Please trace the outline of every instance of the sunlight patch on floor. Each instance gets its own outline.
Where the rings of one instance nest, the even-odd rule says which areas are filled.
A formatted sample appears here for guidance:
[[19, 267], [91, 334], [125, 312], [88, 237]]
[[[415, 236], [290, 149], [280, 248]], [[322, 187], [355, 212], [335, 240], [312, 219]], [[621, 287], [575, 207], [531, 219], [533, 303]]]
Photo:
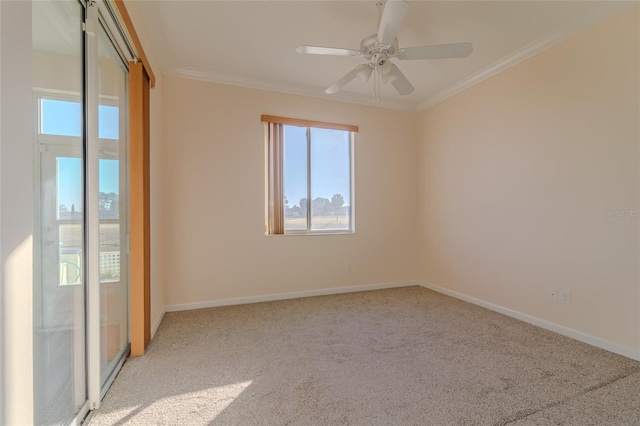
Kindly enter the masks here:
[[[162, 406], [171, 406], [171, 413], [166, 413], [165, 421], [178, 422], [187, 422], [192, 423], [195, 419], [199, 422], [207, 423], [212, 421], [235, 400], [243, 392], [252, 384], [252, 380], [224, 385], [170, 396], [157, 400], [142, 410], [134, 416], [133, 421], [137, 417], [144, 418], [146, 412], [162, 413]], [[166, 401], [170, 401], [168, 405]]]

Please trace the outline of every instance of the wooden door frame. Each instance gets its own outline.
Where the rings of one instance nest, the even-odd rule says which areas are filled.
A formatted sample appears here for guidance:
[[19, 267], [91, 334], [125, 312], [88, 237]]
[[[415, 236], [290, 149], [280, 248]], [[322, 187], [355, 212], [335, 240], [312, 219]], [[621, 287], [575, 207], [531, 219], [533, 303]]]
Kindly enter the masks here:
[[116, 6], [120, 19], [126, 30], [128, 41], [134, 46], [139, 60], [129, 63], [129, 147], [130, 151], [129, 182], [130, 270], [130, 306], [131, 356], [143, 355], [151, 337], [150, 308], [150, 164], [150, 90], [155, 84], [155, 76], [143, 48], [123, 0], [110, 0]]
[[149, 153], [150, 147], [149, 130], [150, 126], [149, 107], [149, 95], [150, 83], [142, 62], [129, 63], [129, 123], [130, 175], [129, 179], [130, 239], [130, 296], [131, 356], [143, 355], [146, 347], [150, 340], [150, 159]]

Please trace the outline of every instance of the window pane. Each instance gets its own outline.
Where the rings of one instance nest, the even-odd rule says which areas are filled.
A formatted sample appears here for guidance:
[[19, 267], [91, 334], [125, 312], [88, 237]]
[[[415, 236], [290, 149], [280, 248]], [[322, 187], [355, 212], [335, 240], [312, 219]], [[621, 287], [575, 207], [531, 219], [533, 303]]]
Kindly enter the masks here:
[[120, 161], [113, 159], [99, 159], [99, 215], [100, 219], [118, 219], [119, 217], [119, 166]]
[[308, 206], [307, 195], [308, 186], [307, 181], [307, 127], [284, 126], [284, 184], [285, 206], [285, 231], [292, 230], [307, 230], [307, 210]]
[[119, 218], [120, 207], [119, 196], [119, 160], [109, 159], [99, 159], [99, 206], [100, 228], [100, 282], [115, 282], [120, 281], [120, 242], [121, 236]]
[[127, 204], [127, 151], [126, 128], [126, 110], [128, 73], [102, 25], [98, 33], [99, 73], [99, 86], [98, 129], [100, 148], [99, 170], [100, 224], [99, 253], [100, 293], [101, 380], [103, 387], [127, 349], [129, 340], [128, 331], [128, 296], [129, 292], [128, 269], [128, 259], [126, 251], [128, 229]]
[[75, 157], [58, 157], [56, 166], [57, 170], [57, 220], [82, 220], [83, 216], [82, 212], [83, 200], [82, 169], [82, 159]]
[[[52, 93], [48, 99], [39, 98], [34, 112], [36, 152], [34, 169], [39, 173], [33, 179], [37, 195], [34, 200], [38, 232], [34, 233], [33, 310], [33, 424], [42, 425], [72, 424], [87, 399], [85, 303], [85, 283], [83, 277], [85, 246], [84, 218], [83, 115], [82, 93], [84, 89], [84, 53], [82, 23], [85, 15], [83, 5], [77, 1], [49, 1], [31, 1], [32, 52], [22, 52], [31, 56], [33, 67], [29, 70], [35, 96]], [[57, 137], [42, 137], [43, 133]]]
[[81, 135], [81, 130], [82, 117], [81, 104], [78, 102], [49, 99], [41, 99], [41, 132], [44, 134], [68, 136], [75, 136], [77, 137]]
[[350, 132], [326, 129], [311, 128], [311, 230], [350, 230], [350, 174]]
[[57, 195], [57, 207], [59, 254], [59, 285], [71, 285], [82, 284], [83, 280], [82, 274], [83, 244], [83, 211], [82, 159], [77, 157], [57, 157], [56, 171]]
[[99, 105], [99, 138], [104, 139], [110, 139], [115, 140], [119, 139], [119, 109], [117, 106]]
[[[81, 105], [79, 102], [42, 98], [41, 101], [41, 133], [50, 135], [71, 136], [81, 136], [81, 124], [82, 118]], [[117, 140], [119, 137], [119, 109], [117, 106], [99, 105], [99, 138]]]

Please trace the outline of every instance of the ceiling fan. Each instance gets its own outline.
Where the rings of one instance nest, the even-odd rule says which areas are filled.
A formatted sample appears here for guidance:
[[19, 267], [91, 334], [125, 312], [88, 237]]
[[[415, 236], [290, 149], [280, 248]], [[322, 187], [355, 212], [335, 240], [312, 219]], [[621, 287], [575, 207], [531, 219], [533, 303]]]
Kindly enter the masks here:
[[414, 87], [396, 65], [389, 61], [392, 57], [402, 60], [464, 58], [470, 55], [474, 49], [470, 42], [402, 48], [398, 48], [398, 40], [396, 36], [409, 9], [409, 3], [405, 0], [387, 0], [375, 3], [382, 11], [379, 24], [378, 32], [367, 36], [361, 41], [360, 50], [304, 45], [296, 47], [297, 53], [343, 56], [364, 56], [368, 63], [357, 66], [324, 91], [328, 94], [334, 94], [357, 77], [365, 84], [374, 72], [378, 75], [374, 80], [374, 90], [376, 98], [379, 99], [379, 91], [380, 79], [385, 83], [390, 83], [400, 95], [407, 95], [414, 91]]

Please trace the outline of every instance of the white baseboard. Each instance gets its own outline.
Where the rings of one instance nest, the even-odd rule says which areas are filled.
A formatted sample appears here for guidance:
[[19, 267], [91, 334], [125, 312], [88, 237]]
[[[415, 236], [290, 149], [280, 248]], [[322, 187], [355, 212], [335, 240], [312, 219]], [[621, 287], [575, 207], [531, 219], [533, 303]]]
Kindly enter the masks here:
[[543, 319], [526, 314], [469, 296], [448, 289], [424, 282], [420, 282], [419, 285], [432, 290], [488, 309], [560, 334], [588, 344], [623, 356], [640, 361], [640, 350], [605, 340], [574, 329], [569, 328]]
[[383, 283], [353, 286], [343, 287], [337, 287], [322, 289], [280, 293], [246, 297], [222, 299], [170, 305], [166, 306], [165, 311], [169, 312], [226, 306], [290, 299], [316, 296], [320, 296], [373, 290], [403, 287], [409, 286], [422, 285], [418, 282], [395, 282], [393, 283]]
[[167, 311], [165, 307], [165, 310], [164, 308], [156, 321], [153, 325], [151, 331], [151, 339], [153, 339], [161, 323], [164, 316]]

